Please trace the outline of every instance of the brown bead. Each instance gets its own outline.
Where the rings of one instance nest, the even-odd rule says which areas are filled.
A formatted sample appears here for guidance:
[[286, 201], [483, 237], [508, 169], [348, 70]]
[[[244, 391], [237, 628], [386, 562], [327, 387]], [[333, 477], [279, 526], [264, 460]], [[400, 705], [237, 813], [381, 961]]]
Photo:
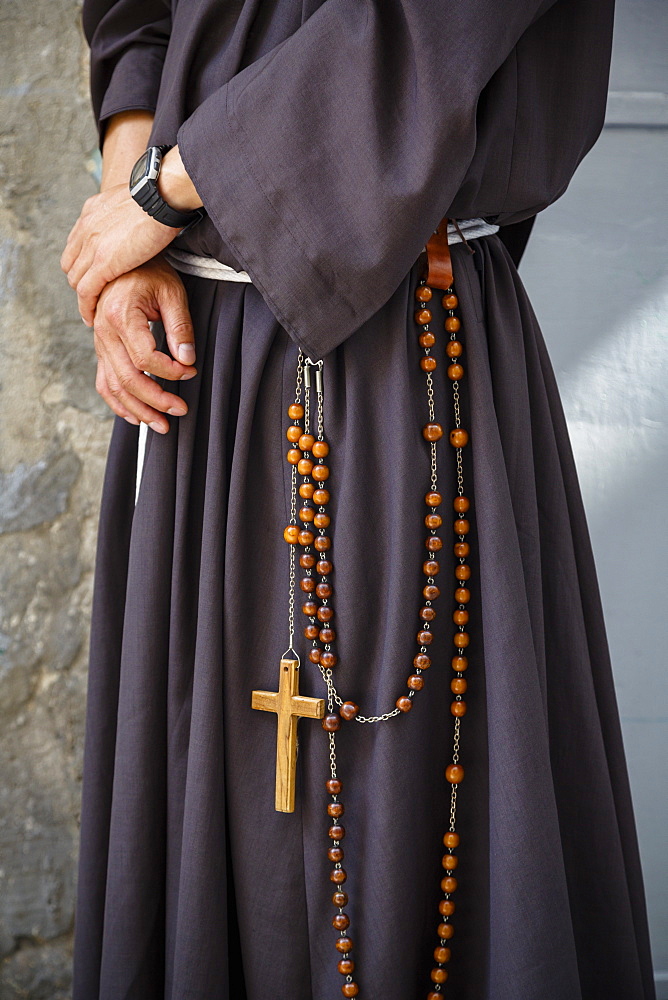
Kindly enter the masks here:
[[297, 403], [293, 403], [289, 405], [287, 413], [290, 418], [295, 419], [301, 419], [304, 415], [304, 408], [302, 404]]
[[329, 803], [327, 807], [327, 812], [329, 816], [336, 818], [340, 817], [345, 812], [343, 803], [337, 801]]
[[443, 1000], [443, 993], [439, 991], [440, 992], [434, 991], [430, 991], [427, 996], [427, 1000]]
[[468, 432], [462, 428], [457, 428], [450, 431], [449, 439], [452, 446], [458, 448], [463, 447], [468, 443], [469, 437]]
[[319, 574], [323, 575], [327, 575], [331, 573], [333, 568], [332, 562], [328, 560], [320, 560], [317, 564], [316, 569]]
[[436, 612], [434, 608], [430, 606], [424, 606], [420, 608], [419, 615], [423, 620], [428, 621], [433, 621], [436, 616]]
[[430, 331], [426, 330], [422, 333], [421, 333], [418, 339], [419, 342], [422, 347], [431, 347], [435, 344], [436, 340], [435, 335]]
[[460, 512], [465, 512], [469, 509], [470, 505], [470, 501], [464, 496], [458, 496], [454, 498], [453, 505], [455, 511]]
[[319, 635], [320, 640], [323, 644], [327, 644], [333, 642], [335, 638], [335, 630], [331, 628], [324, 628], [320, 630]]
[[350, 974], [354, 971], [355, 965], [354, 960], [347, 958], [349, 959], [341, 959], [337, 964], [337, 968], [340, 973], [344, 975]]
[[343, 996], [347, 998], [356, 997], [359, 992], [359, 988], [357, 984], [353, 981], [347, 982], [341, 986]]
[[458, 694], [462, 694], [466, 692], [467, 688], [467, 682], [464, 678], [456, 677], [451, 680], [450, 687], [453, 693]]
[[300, 544], [305, 546], [312, 544], [315, 536], [311, 531], [307, 530], [303, 530], [299, 532], [298, 540]]
[[324, 668], [329, 669], [335, 666], [338, 661], [338, 657], [333, 653], [329, 651], [320, 651], [319, 662]]
[[322, 605], [317, 608], [317, 616], [319, 620], [324, 622], [330, 620], [333, 616], [334, 612], [333, 608], [329, 605]]
[[320, 663], [321, 652], [318, 647], [313, 647], [310, 651], [309, 649], [308, 657], [310, 661], [316, 664]]
[[442, 867], [449, 870], [456, 868], [458, 863], [458, 859], [455, 855], [451, 854], [445, 854], [442, 858]]
[[461, 672], [466, 670], [468, 666], [468, 660], [466, 656], [454, 656], [451, 662], [452, 668], [457, 671]]
[[318, 626], [313, 624], [308, 624], [304, 629], [303, 633], [306, 638], [312, 640], [318, 637], [319, 631]]
[[458, 357], [462, 354], [463, 350], [463, 346], [458, 340], [452, 340], [447, 343], [446, 348], [446, 352], [449, 357]]
[[309, 475], [313, 468], [314, 464], [312, 460], [307, 458], [301, 458], [297, 464], [297, 470], [300, 475]]
[[440, 505], [442, 502], [442, 495], [437, 491], [428, 491], [424, 498], [425, 502], [428, 506], [434, 507]]
[[470, 635], [464, 631], [455, 634], [453, 639], [455, 646], [460, 648], [464, 648], [468, 646], [470, 641]]
[[432, 584], [428, 584], [423, 587], [422, 593], [425, 598], [429, 600], [433, 600], [437, 598], [440, 594], [440, 589], [436, 585]]
[[445, 876], [441, 881], [440, 885], [443, 892], [447, 892], [449, 893], [454, 892], [457, 888], [458, 883], [456, 878], [452, 876]]
[[337, 731], [340, 727], [341, 723], [340, 717], [334, 713], [327, 713], [322, 720], [322, 728], [329, 732]]
[[426, 560], [423, 564], [423, 571], [425, 575], [431, 576], [435, 576], [439, 572], [440, 566], [437, 560]]
[[456, 308], [458, 304], [458, 300], [457, 296], [453, 293], [447, 293], [442, 297], [442, 302], [443, 306], [447, 309], [452, 309]]
[[441, 537], [434, 535], [432, 535], [427, 537], [425, 541], [425, 545], [430, 552], [439, 551], [442, 547], [443, 543]]
[[434, 950], [434, 957], [437, 962], [442, 963], [448, 962], [451, 954], [451, 949], [444, 946], [437, 946]]
[[329, 860], [335, 863], [342, 861], [344, 857], [344, 853], [342, 848], [338, 847], [330, 847], [327, 852]]
[[347, 877], [347, 873], [341, 868], [334, 868], [330, 873], [330, 880], [336, 884], [341, 884], [345, 881]]
[[397, 708], [398, 708], [403, 712], [408, 712], [412, 707], [412, 699], [407, 696], [400, 696], [395, 703]]
[[461, 325], [460, 320], [456, 317], [448, 317], [445, 321], [445, 329], [449, 332], [456, 332], [460, 329]]
[[431, 970], [430, 975], [433, 982], [438, 983], [442, 983], [446, 981], [448, 977], [448, 973], [446, 969], [440, 967], [436, 967]]
[[345, 953], [352, 950], [353, 946], [353, 941], [347, 936], [342, 936], [335, 942], [335, 946], [338, 951], [342, 953]]
[[314, 517], [314, 525], [319, 528], [324, 528], [329, 526], [331, 520], [330, 516], [323, 512], [317, 512]]
[[338, 795], [342, 789], [342, 783], [339, 779], [334, 778], [326, 780], [326, 788], [327, 792], [334, 795]]
[[298, 425], [290, 425], [286, 431], [286, 436], [288, 440], [292, 443], [296, 443], [299, 439], [302, 433], [302, 428]]
[[336, 840], [341, 840], [345, 835], [345, 828], [340, 824], [336, 823], [329, 828], [328, 833], [331, 839]]
[[[454, 928], [452, 924], [444, 922], [438, 925], [437, 933], [441, 939], [451, 939], [454, 933]], [[449, 949], [443, 947], [443, 951], [448, 952], [449, 954]], [[446, 961], [449, 959], [443, 959], [440, 961]]]
[[420, 653], [414, 657], [413, 662], [413, 666], [417, 669], [425, 670], [429, 668], [431, 664], [430, 658], [426, 654]]
[[439, 422], [429, 422], [423, 426], [422, 431], [424, 438], [429, 441], [437, 441], [443, 436], [443, 429]]
[[453, 621], [458, 625], [463, 625], [467, 623], [469, 619], [469, 615], [468, 611], [460, 609], [456, 609], [453, 613]]
[[451, 900], [444, 900], [439, 901], [439, 910], [440, 914], [444, 916], [448, 916], [452, 915], [455, 911], [455, 903]]
[[357, 715], [359, 708], [357, 704], [351, 701], [346, 701], [341, 705], [339, 710], [340, 714], [344, 719], [349, 720], [353, 718]]
[[455, 575], [457, 579], [461, 580], [465, 580], [469, 579], [471, 575], [471, 571], [470, 567], [466, 564], [459, 564], [455, 569]]
[[456, 848], [460, 843], [460, 839], [459, 834], [453, 831], [448, 831], [443, 837], [443, 844], [448, 847], [452, 848]]
[[303, 451], [307, 451], [311, 449], [314, 443], [315, 439], [313, 435], [307, 433], [303, 433], [299, 439], [299, 446]]
[[450, 764], [445, 770], [445, 776], [449, 783], [458, 784], [463, 780], [464, 774], [464, 770], [462, 766], [458, 764]]
[[430, 310], [426, 307], [416, 311], [414, 314], [415, 321], [419, 324], [424, 325], [428, 323], [433, 319], [432, 314]]
[[331, 537], [324, 535], [320, 535], [316, 537], [314, 542], [314, 546], [317, 551], [323, 551], [328, 550], [331, 546]]
[[433, 640], [433, 634], [428, 630], [421, 630], [416, 634], [417, 642], [421, 645], [429, 645]]
[[320, 464], [313, 466], [312, 473], [313, 478], [318, 481], [322, 481], [326, 480], [329, 476], [329, 468], [325, 465]]
[[305, 577], [300, 580], [300, 587], [303, 591], [308, 592], [315, 590], [315, 580], [311, 577]]
[[425, 525], [430, 529], [435, 529], [441, 526], [442, 522], [442, 516], [436, 513], [432, 513], [425, 516], [424, 521]]
[[458, 363], [454, 363], [449, 365], [447, 369], [447, 373], [449, 378], [454, 381], [462, 378], [464, 373], [464, 369], [462, 365]]
[[302, 482], [299, 487], [298, 491], [300, 496], [305, 499], [309, 499], [312, 498], [315, 488], [313, 482]]
[[315, 615], [318, 607], [315, 601], [306, 601], [302, 606], [302, 612], [306, 615], [310, 617]]
[[313, 507], [307, 506], [302, 506], [299, 511], [299, 517], [301, 521], [308, 523], [313, 521], [315, 513]]
[[454, 521], [453, 526], [454, 530], [456, 534], [463, 535], [469, 532], [470, 528], [470, 524], [468, 520], [464, 518], [459, 518]]
[[330, 499], [330, 493], [327, 489], [319, 488], [314, 490], [313, 495], [313, 500], [319, 505], [324, 505], [328, 503]]
[[325, 582], [319, 582], [316, 586], [315, 591], [317, 596], [321, 598], [327, 598], [331, 596], [332, 592], [332, 588], [330, 584]]
[[291, 544], [296, 544], [298, 540], [299, 532], [299, 528], [295, 525], [288, 525], [284, 530], [284, 540]]
[[286, 456], [289, 463], [295, 465], [300, 461], [302, 457], [302, 452], [296, 448], [292, 448], [287, 451]]
[[430, 287], [426, 285], [417, 285], [415, 292], [415, 297], [418, 301], [425, 302], [430, 301], [432, 297], [432, 291]]
[[311, 449], [312, 452], [315, 457], [320, 458], [326, 457], [329, 452], [329, 446], [327, 442], [323, 440], [316, 440], [313, 445]]
[[306, 552], [300, 554], [299, 561], [300, 566], [306, 569], [313, 567], [315, 563], [315, 556], [311, 553], [304, 553]]
[[342, 907], [348, 904], [348, 896], [346, 892], [340, 889], [335, 891], [332, 897], [332, 901], [335, 906]]
[[451, 703], [450, 709], [453, 716], [458, 717], [462, 717], [466, 712], [466, 703], [460, 700], [458, 701], [456, 700]]
[[332, 925], [338, 930], [345, 930], [350, 924], [350, 920], [347, 914], [343, 913], [339, 913], [334, 916], [332, 920]]
[[468, 588], [461, 587], [456, 589], [454, 594], [455, 600], [459, 603], [467, 603], [470, 599], [471, 594]]
[[424, 680], [421, 676], [416, 674], [411, 674], [407, 679], [407, 685], [410, 689], [415, 690], [421, 690], [424, 685]]
[[435, 370], [437, 366], [437, 360], [432, 356], [426, 356], [420, 359], [420, 366], [423, 371], [428, 371], [430, 372]]

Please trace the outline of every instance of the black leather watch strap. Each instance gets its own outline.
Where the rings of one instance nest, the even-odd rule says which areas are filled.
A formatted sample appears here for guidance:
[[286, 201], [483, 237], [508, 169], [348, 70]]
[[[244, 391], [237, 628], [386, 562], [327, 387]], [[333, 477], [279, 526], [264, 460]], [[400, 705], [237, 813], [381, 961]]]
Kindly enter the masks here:
[[[132, 197], [149, 215], [165, 225], [183, 230], [189, 228], [202, 218], [205, 214], [203, 209], [197, 209], [186, 212], [178, 211], [166, 203], [159, 193], [157, 183], [162, 157], [172, 147], [168, 145], [149, 147], [148, 153], [154, 154], [150, 157], [152, 168], [147, 161], [146, 168], [149, 173], [133, 185], [131, 180], [130, 188]], [[145, 152], [137, 163], [146, 156]]]

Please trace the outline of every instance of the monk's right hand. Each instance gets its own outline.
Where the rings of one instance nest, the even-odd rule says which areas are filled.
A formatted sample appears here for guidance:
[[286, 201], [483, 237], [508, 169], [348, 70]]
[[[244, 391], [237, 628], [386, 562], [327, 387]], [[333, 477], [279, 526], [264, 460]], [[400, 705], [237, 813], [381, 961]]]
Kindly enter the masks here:
[[[94, 340], [98, 363], [96, 389], [114, 413], [136, 425], [143, 421], [160, 434], [169, 431], [169, 421], [164, 414], [185, 415], [188, 406], [180, 396], [166, 391], [144, 372], [169, 380], [185, 380], [196, 376], [194, 334], [185, 289], [177, 272], [159, 256], [145, 264], [116, 278], [106, 285], [98, 300], [94, 321]], [[173, 357], [158, 349], [148, 321], [161, 320], [165, 328], [167, 345]]]

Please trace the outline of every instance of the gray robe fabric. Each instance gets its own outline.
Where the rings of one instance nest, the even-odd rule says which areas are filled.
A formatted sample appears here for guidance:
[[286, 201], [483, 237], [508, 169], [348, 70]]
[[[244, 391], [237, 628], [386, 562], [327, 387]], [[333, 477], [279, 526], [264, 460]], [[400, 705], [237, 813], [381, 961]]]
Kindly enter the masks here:
[[[149, 430], [141, 488], [134, 507], [137, 428], [115, 418], [101, 508], [91, 641], [74, 960], [74, 1000], [330, 1000], [341, 995], [327, 855], [328, 741], [318, 722], [300, 721], [297, 804], [291, 815], [274, 811], [275, 718], [250, 709], [252, 689], [275, 689], [287, 635], [289, 481], [285, 433], [298, 347], [324, 361], [325, 437], [329, 440], [337, 687], [370, 715], [392, 709], [414, 658], [424, 550], [423, 497], [429, 483], [429, 448], [420, 431], [428, 416], [412, 297], [425, 265], [422, 248], [440, 218], [482, 216], [506, 226], [525, 222], [560, 196], [603, 125], [613, 8], [611, 0], [474, 0], [176, 1], [84, 0], [84, 27], [91, 46], [91, 94], [102, 140], [109, 115], [129, 107], [156, 110], [152, 140], [178, 144], [209, 215], [178, 243], [250, 273], [252, 286], [184, 276], [195, 326], [199, 376], [176, 387], [190, 407], [164, 437]], [[458, 796], [459, 864], [450, 974], [442, 995], [456, 1000], [650, 1000], [655, 998], [641, 867], [605, 627], [587, 525], [559, 394], [541, 331], [505, 242], [497, 235], [451, 248], [465, 344], [462, 423], [472, 435], [463, 457], [472, 510], [471, 646], [460, 758], [467, 773]], [[443, 590], [429, 669], [411, 712], [373, 726], [346, 722], [338, 738], [355, 977], [366, 1000], [417, 1000], [428, 995], [438, 919], [443, 834], [449, 825], [449, 787], [442, 773], [452, 754], [450, 597]], [[302, 693], [323, 696], [322, 678], [310, 661], [297, 610]], [[456, 490], [452, 450], [445, 437], [439, 445], [440, 485], [448, 505]], [[435, 375], [436, 414], [449, 421], [452, 390], [442, 362]], [[442, 329], [443, 309], [436, 295], [434, 330]], [[442, 579], [455, 570], [445, 546]]]

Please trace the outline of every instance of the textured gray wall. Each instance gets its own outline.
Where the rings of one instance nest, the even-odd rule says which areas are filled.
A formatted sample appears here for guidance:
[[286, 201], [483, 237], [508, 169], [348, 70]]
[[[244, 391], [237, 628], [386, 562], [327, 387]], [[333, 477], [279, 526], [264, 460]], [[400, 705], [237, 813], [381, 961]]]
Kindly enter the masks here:
[[[110, 423], [109, 412], [94, 391], [95, 364], [90, 332], [79, 319], [74, 298], [57, 262], [82, 200], [95, 190], [96, 140], [89, 107], [86, 56], [76, 0], [0, 0], [0, 1000], [66, 1000], [69, 992], [90, 589], [98, 504]], [[662, 838], [668, 822], [657, 811], [668, 799], [659, 786], [665, 774], [656, 761], [666, 756], [665, 613], [665, 535], [661, 535], [661, 505], [665, 510], [666, 382], [665, 220], [656, 211], [666, 200], [660, 177], [665, 160], [664, 0], [620, 0], [609, 120], [631, 128], [608, 128], [562, 199], [539, 218], [522, 270], [548, 343], [565, 403], [594, 544], [610, 638], [650, 904], [659, 995], [668, 999], [668, 923]]]

